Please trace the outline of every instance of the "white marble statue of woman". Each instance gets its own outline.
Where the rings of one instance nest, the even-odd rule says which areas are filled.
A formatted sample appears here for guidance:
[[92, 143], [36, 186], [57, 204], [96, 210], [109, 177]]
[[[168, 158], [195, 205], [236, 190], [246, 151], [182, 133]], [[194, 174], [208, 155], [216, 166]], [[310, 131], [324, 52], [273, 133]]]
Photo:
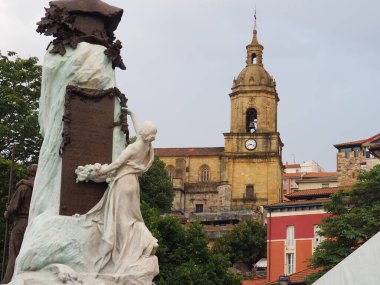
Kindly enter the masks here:
[[16, 261], [15, 275], [10, 284], [18, 285], [39, 284], [56, 285], [68, 280], [74, 283], [80, 279], [83, 285], [105, 284], [136, 285], [151, 285], [153, 277], [158, 274], [158, 261], [155, 255], [158, 246], [157, 242], [145, 225], [140, 210], [140, 188], [137, 176], [148, 170], [154, 159], [154, 152], [151, 144], [157, 133], [156, 127], [149, 121], [141, 125], [133, 113], [129, 111], [137, 136], [136, 142], [127, 146], [115, 161], [108, 165], [95, 164], [78, 167], [76, 171], [78, 181], [85, 181], [92, 180], [96, 182], [108, 181], [109, 185], [102, 199], [87, 213], [83, 215], [66, 216], [42, 214], [35, 218], [30, 225], [29, 233], [31, 238], [22, 246], [19, 256]]
[[[109, 187], [100, 202], [86, 214], [86, 220], [96, 221], [100, 221], [104, 222], [102, 239], [104, 243], [102, 246], [105, 250], [105, 254], [101, 259], [96, 261], [97, 267], [97, 271], [107, 273], [124, 272], [126, 266], [136, 261], [135, 259], [142, 255], [154, 255], [158, 246], [157, 241], [150, 233], [146, 227], [143, 220], [140, 209], [140, 189], [138, 176], [147, 171], [153, 163], [154, 157], [154, 152], [151, 143], [155, 138], [157, 131], [156, 127], [150, 122], [146, 122], [141, 126], [134, 114], [128, 110], [128, 114], [131, 116], [134, 127], [137, 134], [137, 139], [134, 143], [127, 146], [116, 160], [109, 165], [106, 164], [102, 165], [96, 164], [83, 167], [78, 167], [76, 171], [79, 181], [92, 180], [96, 182], [109, 181]], [[93, 169], [88, 172], [88, 168]]]

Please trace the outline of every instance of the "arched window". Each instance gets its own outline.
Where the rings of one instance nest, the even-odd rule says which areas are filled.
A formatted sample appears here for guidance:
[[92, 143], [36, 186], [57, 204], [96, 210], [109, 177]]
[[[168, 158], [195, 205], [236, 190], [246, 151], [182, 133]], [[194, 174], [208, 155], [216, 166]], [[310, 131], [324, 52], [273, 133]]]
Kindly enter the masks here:
[[249, 108], [246, 112], [246, 131], [250, 133], [252, 133], [256, 131], [257, 127], [257, 113], [256, 109], [253, 108]]
[[174, 178], [175, 172], [175, 168], [173, 166], [169, 165], [170, 166], [167, 166], [166, 170], [167, 170], [169, 178], [171, 179], [169, 180], [173, 180]]
[[203, 165], [202, 167], [201, 165], [200, 172], [200, 181], [205, 182], [210, 180], [210, 169], [207, 165]]

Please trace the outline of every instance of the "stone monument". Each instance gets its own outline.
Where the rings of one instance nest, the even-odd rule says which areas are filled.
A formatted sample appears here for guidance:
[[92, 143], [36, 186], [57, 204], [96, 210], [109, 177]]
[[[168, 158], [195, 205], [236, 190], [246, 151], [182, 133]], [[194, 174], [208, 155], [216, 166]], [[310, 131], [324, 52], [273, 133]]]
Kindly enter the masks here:
[[[148, 121], [141, 126], [137, 118], [126, 106], [127, 99], [116, 87], [114, 68], [126, 69], [120, 55], [121, 42], [115, 40], [114, 33], [124, 10], [109, 5], [99, 0], [63, 0], [50, 2], [45, 15], [38, 24], [37, 31], [54, 37], [44, 59], [39, 121], [44, 140], [41, 149], [30, 209], [29, 222], [21, 249], [17, 259], [11, 285], [56, 285], [60, 284], [109, 285], [130, 285], [134, 284], [151, 285], [153, 279], [158, 273], [158, 261], [155, 255], [158, 246], [157, 241], [145, 226], [140, 210], [140, 189], [137, 176], [148, 170], [153, 161], [154, 155], [152, 144], [157, 131], [154, 125]], [[127, 114], [131, 117], [137, 136], [136, 142], [125, 147], [128, 136]]]
[[[116, 40], [113, 33], [121, 18], [123, 10], [109, 5], [99, 0], [63, 0], [50, 2], [44, 18], [38, 23], [38, 32], [54, 37], [44, 58], [39, 113], [40, 131], [44, 139], [40, 152], [34, 190], [31, 203], [30, 220], [43, 213], [70, 215], [76, 212], [82, 214], [92, 208], [100, 199], [106, 189], [105, 185], [80, 186], [81, 192], [74, 184], [74, 171], [77, 164], [88, 163], [94, 158], [94, 154], [89, 154], [88, 149], [94, 150], [102, 163], [109, 163], [119, 155], [124, 148], [128, 130], [125, 111], [120, 108], [125, 107], [127, 100], [116, 87], [114, 67], [126, 68], [120, 56], [121, 42]], [[74, 191], [76, 199], [71, 199]], [[78, 205], [72, 200], [81, 201]], [[92, 192], [89, 188], [94, 188]]]

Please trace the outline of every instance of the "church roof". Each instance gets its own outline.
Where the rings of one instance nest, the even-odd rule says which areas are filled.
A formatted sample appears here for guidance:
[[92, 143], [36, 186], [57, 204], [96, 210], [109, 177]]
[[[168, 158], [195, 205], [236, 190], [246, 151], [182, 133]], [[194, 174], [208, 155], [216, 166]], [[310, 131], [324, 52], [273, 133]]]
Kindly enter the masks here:
[[155, 148], [155, 154], [159, 157], [175, 157], [194, 156], [213, 156], [218, 155], [224, 152], [224, 147], [199, 147], [195, 148]]

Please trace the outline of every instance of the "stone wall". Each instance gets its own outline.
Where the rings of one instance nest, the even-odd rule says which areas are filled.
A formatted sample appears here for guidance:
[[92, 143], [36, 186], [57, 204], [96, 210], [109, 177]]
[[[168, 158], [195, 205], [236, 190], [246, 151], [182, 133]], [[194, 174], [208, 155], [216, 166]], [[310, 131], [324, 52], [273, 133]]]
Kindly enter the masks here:
[[[229, 158], [229, 179], [232, 189], [232, 207], [238, 207], [242, 205], [263, 205], [280, 202], [282, 199], [282, 175], [281, 162], [279, 157], [255, 158], [245, 158], [239, 158], [233, 159]], [[255, 200], [250, 200], [245, 197], [247, 185], [254, 185], [254, 194]]]
[[352, 185], [356, 183], [358, 174], [359, 174], [360, 170], [370, 170], [374, 166], [380, 164], [380, 159], [374, 158], [366, 158], [363, 153], [364, 152], [359, 151], [356, 158], [353, 150], [346, 158], [346, 152], [341, 152], [337, 153], [337, 161], [338, 183], [339, 186], [348, 186]]

